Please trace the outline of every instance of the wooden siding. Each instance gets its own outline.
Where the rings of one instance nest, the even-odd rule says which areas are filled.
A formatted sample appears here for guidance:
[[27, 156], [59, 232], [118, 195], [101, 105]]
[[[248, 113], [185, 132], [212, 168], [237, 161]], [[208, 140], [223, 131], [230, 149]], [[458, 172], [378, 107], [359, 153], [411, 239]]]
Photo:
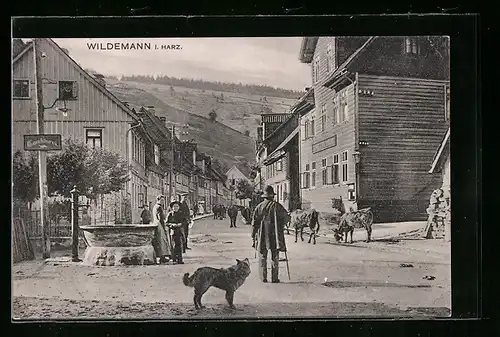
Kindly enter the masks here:
[[361, 154], [360, 170], [359, 207], [372, 206], [376, 222], [397, 221], [426, 220], [425, 212], [431, 192], [441, 184], [441, 175], [428, 174], [429, 166], [446, 130], [449, 125], [445, 120], [444, 100], [446, 82], [412, 78], [404, 78], [385, 76], [375, 76], [359, 74], [358, 79], [359, 90], [373, 90], [373, 96], [358, 95], [359, 142], [368, 142], [368, 145], [358, 147]]
[[411, 37], [417, 39], [420, 51], [417, 55], [405, 53], [405, 36], [399, 37], [378, 37], [360, 56], [353, 64], [352, 70], [361, 73], [376, 75], [434, 79], [439, 80], [449, 80], [449, 68], [450, 64], [448, 47], [445, 41], [449, 37], [441, 36], [417, 36]]
[[[319, 57], [319, 81], [313, 84], [315, 101], [315, 109], [300, 118], [300, 180], [307, 164], [311, 165], [309, 172], [312, 172], [311, 162], [316, 162], [316, 186], [306, 189], [302, 189], [302, 181], [300, 181], [302, 203], [304, 208], [311, 207], [321, 212], [332, 212], [331, 199], [341, 196], [347, 202], [348, 196], [346, 183], [355, 182], [355, 168], [352, 157], [352, 153], [355, 149], [355, 124], [354, 120], [356, 103], [355, 86], [354, 82], [342, 90], [347, 91], [347, 120], [339, 124], [333, 125], [333, 113], [335, 90], [322, 86], [336, 68], [332, 68], [328, 73], [326, 54], [329, 43], [335, 47], [335, 37], [320, 37], [317, 44], [314, 57]], [[333, 165], [333, 156], [337, 154], [341, 157], [341, 152], [348, 150], [348, 178], [347, 182], [334, 185], [322, 185], [322, 173], [321, 162], [323, 158], [327, 158], [327, 166]], [[336, 135], [337, 139], [337, 145], [314, 153], [312, 148], [313, 144], [330, 139]], [[310, 120], [313, 115], [315, 119], [315, 136], [304, 140], [304, 125], [306, 120]], [[326, 129], [321, 133], [321, 109], [323, 104], [326, 104]], [[341, 178], [341, 166], [339, 173]], [[311, 67], [315, 66], [313, 61]]]
[[[126, 142], [125, 135], [132, 118], [116, 103], [108, 97], [93, 83], [86, 78], [80, 69], [78, 69], [64, 53], [58, 50], [46, 40], [42, 40], [40, 48], [47, 56], [42, 59], [41, 69], [43, 77], [44, 106], [50, 106], [58, 96], [58, 80], [78, 81], [78, 96], [76, 100], [66, 101], [66, 107], [70, 109], [66, 118], [55, 107], [63, 107], [63, 102], [59, 101], [55, 104], [54, 108], [45, 110], [45, 133], [61, 133], [64, 139], [70, 137], [85, 140], [85, 127], [103, 127], [103, 147], [107, 148], [118, 153], [125, 158], [126, 151]], [[23, 149], [23, 135], [29, 133], [36, 133], [36, 103], [34, 99], [35, 91], [33, 67], [34, 63], [32, 50], [27, 50], [13, 66], [13, 79], [30, 79], [30, 89], [31, 99], [12, 99], [12, 111], [13, 135], [12, 146], [13, 150]]]

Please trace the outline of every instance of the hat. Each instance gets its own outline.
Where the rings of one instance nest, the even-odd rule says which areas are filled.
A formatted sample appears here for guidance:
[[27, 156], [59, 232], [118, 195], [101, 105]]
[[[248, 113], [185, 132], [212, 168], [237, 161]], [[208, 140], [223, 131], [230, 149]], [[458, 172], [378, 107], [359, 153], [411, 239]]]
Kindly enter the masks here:
[[158, 195], [156, 199], [158, 201], [162, 199], [160, 198], [164, 198], [165, 200], [165, 196], [163, 195]]
[[171, 202], [169, 206], [171, 207], [169, 208], [174, 208], [172, 207], [176, 204], [180, 206], [181, 206], [180, 202], [176, 201], [172, 201], [174, 202]]
[[265, 191], [262, 196], [265, 197], [274, 197], [276, 195], [272, 186], [267, 186], [265, 189]]

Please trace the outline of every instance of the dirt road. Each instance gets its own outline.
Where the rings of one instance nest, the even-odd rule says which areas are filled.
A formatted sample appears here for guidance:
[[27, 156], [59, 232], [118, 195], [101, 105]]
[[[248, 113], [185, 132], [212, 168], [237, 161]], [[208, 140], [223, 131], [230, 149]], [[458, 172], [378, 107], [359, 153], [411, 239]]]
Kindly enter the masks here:
[[[13, 317], [24, 319], [146, 318], [177, 319], [191, 318], [298, 317], [326, 316], [331, 317], [376, 316], [397, 317], [449, 316], [451, 304], [450, 255], [449, 244], [435, 240], [381, 241], [369, 243], [360, 242], [365, 236], [355, 234], [355, 244], [336, 244], [327, 238], [320, 237], [316, 246], [302, 242], [294, 243], [294, 236], [287, 236], [291, 280], [288, 280], [285, 264], [280, 262], [281, 284], [264, 284], [258, 279], [257, 264], [251, 244], [250, 227], [238, 222], [238, 228], [229, 228], [229, 220], [215, 220], [208, 218], [196, 222], [191, 238], [191, 250], [185, 255], [185, 265], [110, 267], [84, 266], [76, 263], [31, 261], [16, 264], [13, 268]], [[231, 310], [226, 305], [223, 291], [211, 288], [202, 299], [207, 309], [195, 310], [192, 302], [193, 290], [184, 286], [181, 281], [182, 275], [201, 266], [226, 267], [247, 256], [251, 261], [252, 274], [234, 296], [238, 310]]]

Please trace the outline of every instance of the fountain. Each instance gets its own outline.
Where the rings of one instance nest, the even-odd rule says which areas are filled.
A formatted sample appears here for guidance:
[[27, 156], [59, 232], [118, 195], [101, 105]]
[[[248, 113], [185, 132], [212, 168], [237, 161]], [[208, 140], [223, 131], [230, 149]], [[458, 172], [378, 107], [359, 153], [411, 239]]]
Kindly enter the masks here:
[[83, 263], [88, 265], [109, 266], [132, 265], [149, 265], [155, 263], [154, 249], [152, 245], [152, 240], [157, 226], [152, 224], [122, 224], [116, 225], [79, 226], [83, 232], [84, 240], [87, 246], [84, 256]]

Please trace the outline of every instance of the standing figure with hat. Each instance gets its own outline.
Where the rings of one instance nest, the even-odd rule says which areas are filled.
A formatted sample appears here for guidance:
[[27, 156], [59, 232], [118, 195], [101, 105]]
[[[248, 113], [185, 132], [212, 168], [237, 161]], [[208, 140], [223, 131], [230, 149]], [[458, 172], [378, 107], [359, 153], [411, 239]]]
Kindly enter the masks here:
[[184, 236], [183, 229], [184, 215], [180, 209], [181, 203], [178, 201], [173, 201], [170, 205], [171, 210], [167, 216], [167, 226], [173, 230], [173, 234], [172, 236], [174, 245], [172, 258], [174, 263], [179, 264], [184, 264], [182, 255], [184, 246]]
[[264, 283], [268, 283], [267, 276], [267, 260], [268, 252], [271, 251], [271, 267], [272, 283], [279, 283], [279, 252], [286, 252], [285, 236], [284, 235], [285, 226], [291, 218], [285, 208], [279, 203], [273, 200], [276, 195], [272, 186], [267, 186], [263, 195], [264, 200], [257, 205], [254, 212], [252, 227], [252, 237], [254, 241], [254, 246], [259, 255], [259, 276]]
[[153, 208], [153, 223], [157, 226], [153, 240], [153, 246], [155, 250], [156, 257], [160, 259], [160, 263], [167, 263], [172, 253], [172, 250], [170, 236], [168, 228], [165, 228], [165, 214], [163, 206], [165, 201], [165, 196], [160, 195], [156, 197], [157, 202]]

